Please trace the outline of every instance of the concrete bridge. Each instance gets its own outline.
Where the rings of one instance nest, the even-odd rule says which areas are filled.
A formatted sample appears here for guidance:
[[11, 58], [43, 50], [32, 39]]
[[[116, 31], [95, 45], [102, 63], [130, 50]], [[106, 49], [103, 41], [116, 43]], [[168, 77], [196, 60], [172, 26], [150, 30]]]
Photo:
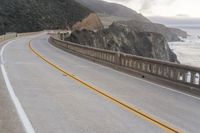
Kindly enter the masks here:
[[200, 69], [198, 68], [156, 60], [99, 49], [83, 46], [69, 42], [62, 41], [65, 33], [51, 36], [45, 32], [37, 32], [39, 33], [19, 34], [12, 33], [0, 38], [1, 42], [1, 61], [0, 84], [0, 132], [3, 133], [160, 133], [164, 132], [177, 133], [199, 133], [200, 129], [200, 103], [199, 92], [200, 86], [199, 79]]

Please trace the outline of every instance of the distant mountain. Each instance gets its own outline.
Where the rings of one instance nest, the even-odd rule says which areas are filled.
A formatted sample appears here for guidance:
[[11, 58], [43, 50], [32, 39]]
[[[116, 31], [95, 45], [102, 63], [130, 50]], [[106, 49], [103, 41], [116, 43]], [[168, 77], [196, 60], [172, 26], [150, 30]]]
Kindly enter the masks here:
[[188, 34], [184, 31], [177, 29], [169, 28], [161, 24], [152, 23], [149, 19], [140, 14], [139, 14], [135, 11], [129, 8], [119, 4], [111, 3], [100, 0], [77, 0], [75, 1], [79, 2], [90, 9], [96, 12], [101, 20], [105, 28], [107, 28], [114, 22], [126, 21], [136, 29], [139, 31], [146, 32], [150, 32], [159, 33], [163, 35], [167, 41], [180, 41], [179, 36], [184, 37], [188, 36], [186, 35]]
[[101, 0], [77, 0], [75, 1], [79, 2], [90, 9], [96, 12], [97, 13], [111, 16], [122, 17], [124, 19], [135, 20], [145, 22], [150, 22], [150, 20], [149, 20], [145, 17], [143, 15], [139, 14], [135, 11], [129, 8], [119, 4], [106, 2]]
[[156, 16], [152, 17], [148, 17], [151, 21], [156, 23], [160, 23], [171, 26], [175, 27], [178, 26], [187, 26], [200, 27], [200, 18], [196, 18], [184, 17], [163, 17]]
[[89, 15], [92, 11], [79, 3], [73, 0], [1, 0], [0, 5], [0, 34], [4, 33], [5, 32], [23, 32], [36, 31], [46, 29], [50, 29], [63, 28], [68, 24], [72, 25], [74, 23], [84, 18]]
[[179, 36], [186, 37], [187, 35], [187, 33], [178, 29], [169, 28], [161, 24], [151, 23], [142, 22], [131, 20], [129, 21], [123, 21], [113, 22], [119, 25], [127, 26], [127, 24], [129, 28], [136, 31], [141, 32], [151, 32], [158, 33], [163, 35], [167, 41], [180, 41]]

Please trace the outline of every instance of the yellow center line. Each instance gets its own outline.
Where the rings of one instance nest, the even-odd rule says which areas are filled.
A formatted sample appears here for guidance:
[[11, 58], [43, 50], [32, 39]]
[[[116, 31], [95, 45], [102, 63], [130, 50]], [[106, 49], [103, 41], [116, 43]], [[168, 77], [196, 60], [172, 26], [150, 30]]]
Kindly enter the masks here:
[[173, 127], [167, 123], [166, 122], [162, 122], [159, 120], [145, 113], [139, 109], [135, 107], [133, 107], [112, 96], [106, 92], [101, 89], [94, 87], [91, 85], [80, 79], [76, 77], [72, 74], [68, 72], [52, 62], [47, 59], [34, 49], [33, 48], [30, 40], [29, 45], [29, 47], [34, 54], [36, 55], [48, 64], [52, 66], [54, 68], [61, 72], [61, 73], [66, 75], [78, 82], [80, 83], [89, 89], [98, 94], [108, 99], [119, 106], [122, 107], [127, 110], [133, 113], [139, 117], [163, 129], [167, 132], [172, 133], [183, 133], [182, 131]]

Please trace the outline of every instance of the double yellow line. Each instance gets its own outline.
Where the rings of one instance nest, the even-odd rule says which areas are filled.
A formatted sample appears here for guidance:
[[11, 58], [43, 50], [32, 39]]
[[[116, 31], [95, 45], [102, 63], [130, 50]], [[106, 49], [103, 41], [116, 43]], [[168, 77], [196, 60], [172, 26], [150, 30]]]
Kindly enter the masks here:
[[57, 65], [53, 63], [47, 59], [34, 49], [33, 48], [30, 40], [29, 45], [29, 47], [34, 54], [36, 55], [48, 64], [57, 70], [69, 77], [80, 83], [84, 86], [96, 93], [106, 98], [112, 102], [129, 111], [133, 113], [139, 117], [150, 122], [151, 123], [158, 126], [159, 127], [165, 130], [166, 132], [171, 133], [184, 133], [178, 129], [176, 129], [170, 126], [169, 124], [162, 122], [159, 120], [143, 112], [135, 107], [132, 107], [132, 106], [125, 103], [110, 95], [106, 92], [105, 92], [100, 89], [96, 88], [82, 80], [76, 77], [72, 74], [63, 69]]

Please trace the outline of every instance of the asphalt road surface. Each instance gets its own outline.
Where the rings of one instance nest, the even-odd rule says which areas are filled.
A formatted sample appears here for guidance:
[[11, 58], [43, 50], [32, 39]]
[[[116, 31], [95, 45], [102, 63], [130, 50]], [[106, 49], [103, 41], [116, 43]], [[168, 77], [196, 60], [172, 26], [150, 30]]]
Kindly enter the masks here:
[[[48, 43], [48, 35], [41, 33], [41, 34], [17, 38], [10, 42], [1, 44], [1, 61], [0, 84], [0, 133], [21, 133], [25, 132], [36, 133], [151, 133], [174, 132], [144, 117], [137, 113], [128, 109], [108, 98], [90, 89], [83, 84], [86, 83], [108, 94], [122, 102], [132, 107], [137, 109], [153, 119], [158, 120], [168, 126], [176, 130], [180, 130], [185, 133], [200, 133], [200, 98], [188, 95], [141, 79], [116, 71], [104, 66], [99, 65], [56, 48]], [[85, 83], [82, 83], [62, 73], [33, 53], [28, 45], [31, 40], [31, 47], [45, 58]]]

